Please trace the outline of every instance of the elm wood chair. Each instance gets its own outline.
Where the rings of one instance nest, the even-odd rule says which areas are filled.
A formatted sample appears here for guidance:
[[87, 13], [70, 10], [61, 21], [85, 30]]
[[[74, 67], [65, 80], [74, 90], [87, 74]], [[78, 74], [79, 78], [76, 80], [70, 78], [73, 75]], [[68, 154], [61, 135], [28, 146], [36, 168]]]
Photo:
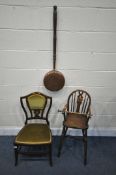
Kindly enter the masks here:
[[[67, 131], [69, 128], [76, 129], [81, 129], [82, 131], [82, 135], [84, 146], [84, 165], [86, 165], [87, 161], [87, 136], [88, 122], [91, 116], [90, 108], [91, 106], [91, 98], [89, 94], [86, 91], [82, 90], [74, 90], [68, 97], [67, 104], [65, 106], [62, 111], [59, 110], [60, 113], [61, 111], [64, 117], [63, 126], [62, 135], [61, 133], [59, 148], [58, 152], [58, 156], [59, 158], [61, 154], [61, 150], [64, 142], [64, 138], [69, 135], [66, 135]], [[70, 137], [72, 137], [71, 135]], [[74, 136], [73, 138], [75, 138]]]
[[[52, 105], [52, 97], [50, 97], [46, 95], [39, 92], [34, 92], [22, 97], [20, 97], [20, 102], [26, 118], [24, 127], [21, 129], [15, 138], [14, 144], [15, 160], [15, 166], [17, 165], [18, 161], [18, 154], [26, 154], [38, 156], [49, 156], [49, 160], [51, 167], [52, 165], [52, 136], [51, 131], [49, 126], [48, 115]], [[37, 151], [32, 151], [32, 149]], [[31, 152], [29, 151], [30, 149], [31, 151]], [[43, 147], [43, 151], [42, 149]]]

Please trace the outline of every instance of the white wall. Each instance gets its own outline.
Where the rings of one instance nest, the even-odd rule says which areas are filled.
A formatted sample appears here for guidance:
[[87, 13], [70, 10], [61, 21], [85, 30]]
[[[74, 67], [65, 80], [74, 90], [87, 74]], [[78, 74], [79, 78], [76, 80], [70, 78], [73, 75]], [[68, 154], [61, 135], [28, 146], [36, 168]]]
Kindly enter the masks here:
[[[57, 112], [58, 108], [62, 108], [66, 101], [68, 94], [73, 90], [80, 88], [87, 90], [91, 94], [92, 100], [92, 110], [93, 116], [90, 122], [90, 135], [116, 135], [116, 0], [68, 0], [37, 0], [0, 0], [0, 134], [5, 134], [14, 133], [18, 127], [20, 128], [23, 124], [24, 116], [19, 101], [19, 97], [27, 94], [33, 91], [40, 91], [53, 97], [53, 106], [50, 115], [51, 127], [54, 132], [60, 128], [61, 128], [62, 116]], [[52, 69], [52, 21], [53, 5], [58, 5], [58, 37], [57, 60], [57, 67], [59, 71], [62, 71], [65, 77], [66, 81], [65, 87], [61, 90], [57, 92], [51, 92], [45, 89], [43, 85], [43, 78], [46, 72]]]

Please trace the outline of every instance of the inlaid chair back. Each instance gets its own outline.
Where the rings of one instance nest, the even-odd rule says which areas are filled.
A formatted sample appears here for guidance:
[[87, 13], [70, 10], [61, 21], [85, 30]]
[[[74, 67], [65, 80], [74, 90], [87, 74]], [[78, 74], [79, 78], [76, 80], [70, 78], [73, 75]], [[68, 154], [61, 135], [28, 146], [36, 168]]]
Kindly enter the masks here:
[[67, 111], [78, 113], [84, 114], [88, 114], [90, 112], [91, 98], [90, 96], [86, 91], [82, 90], [76, 90], [72, 92], [69, 96], [67, 102]]
[[[15, 160], [15, 165], [17, 165], [18, 161], [18, 155], [21, 154], [26, 154], [38, 156], [41, 155], [39, 156], [45, 155], [49, 157], [49, 161], [51, 166], [52, 166], [52, 133], [49, 124], [48, 116], [51, 108], [52, 102], [52, 97], [50, 97], [42, 93], [38, 92], [34, 92], [22, 97], [20, 97], [20, 99], [21, 105], [23, 109], [26, 118], [25, 120], [25, 124], [22, 128], [18, 133], [15, 138], [14, 144]], [[35, 148], [37, 148], [36, 152], [35, 149]], [[25, 149], [22, 148], [26, 147], [25, 148]], [[28, 121], [33, 121], [31, 122]], [[32, 148], [33, 146], [33, 150]]]
[[50, 110], [52, 103], [52, 98], [41, 93], [35, 92], [33, 93], [32, 93], [26, 96], [20, 97], [20, 99], [21, 105], [24, 111], [26, 117], [25, 124], [27, 124], [28, 120], [39, 119], [46, 120], [46, 121], [49, 126], [48, 115], [48, 114]]

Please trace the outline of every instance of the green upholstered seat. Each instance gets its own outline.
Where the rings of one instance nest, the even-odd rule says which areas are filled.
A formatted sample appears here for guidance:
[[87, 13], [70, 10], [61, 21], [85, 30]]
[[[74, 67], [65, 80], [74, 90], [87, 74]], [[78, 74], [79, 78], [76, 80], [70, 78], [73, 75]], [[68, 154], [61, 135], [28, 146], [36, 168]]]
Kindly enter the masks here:
[[35, 123], [31, 124], [28, 124], [23, 127], [20, 131], [16, 137], [15, 142], [17, 144], [32, 145], [48, 144], [50, 144], [52, 140], [51, 132], [47, 124], [44, 124]]

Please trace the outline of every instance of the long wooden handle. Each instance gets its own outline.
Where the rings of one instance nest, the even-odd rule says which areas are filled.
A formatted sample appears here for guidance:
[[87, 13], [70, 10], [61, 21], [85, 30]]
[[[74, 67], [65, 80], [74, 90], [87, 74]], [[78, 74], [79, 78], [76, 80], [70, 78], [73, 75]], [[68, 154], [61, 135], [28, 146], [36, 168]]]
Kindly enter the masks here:
[[56, 33], [57, 27], [57, 6], [54, 6], [53, 9], [53, 68], [55, 71], [56, 65], [56, 47], [57, 37]]

